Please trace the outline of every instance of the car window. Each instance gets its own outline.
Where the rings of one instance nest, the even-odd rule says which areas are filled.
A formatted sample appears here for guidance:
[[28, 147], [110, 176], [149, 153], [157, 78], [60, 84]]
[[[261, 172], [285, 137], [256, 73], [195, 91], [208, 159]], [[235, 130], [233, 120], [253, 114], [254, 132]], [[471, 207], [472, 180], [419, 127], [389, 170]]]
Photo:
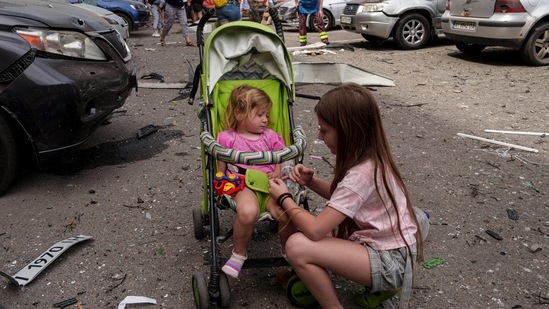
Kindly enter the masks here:
[[95, 0], [83, 0], [84, 3], [97, 6], [97, 1]]

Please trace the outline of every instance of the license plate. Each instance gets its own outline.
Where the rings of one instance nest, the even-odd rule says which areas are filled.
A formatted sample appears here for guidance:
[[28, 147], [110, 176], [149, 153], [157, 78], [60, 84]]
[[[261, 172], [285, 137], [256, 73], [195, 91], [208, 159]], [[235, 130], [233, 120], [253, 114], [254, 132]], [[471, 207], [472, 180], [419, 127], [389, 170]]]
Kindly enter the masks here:
[[471, 22], [467, 22], [455, 21], [452, 24], [452, 28], [455, 29], [467, 30], [471, 31], [475, 31], [476, 27], [475, 23]]
[[343, 24], [351, 24], [352, 20], [352, 18], [347, 16], [341, 16], [341, 18], [340, 22]]

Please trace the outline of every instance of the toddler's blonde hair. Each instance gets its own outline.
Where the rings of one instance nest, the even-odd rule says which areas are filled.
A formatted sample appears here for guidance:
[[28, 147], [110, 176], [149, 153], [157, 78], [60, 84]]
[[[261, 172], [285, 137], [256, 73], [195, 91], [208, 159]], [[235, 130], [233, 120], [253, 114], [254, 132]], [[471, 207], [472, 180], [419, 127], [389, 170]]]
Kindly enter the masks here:
[[272, 102], [267, 94], [261, 89], [247, 85], [241, 85], [232, 90], [228, 106], [225, 113], [225, 129], [231, 129], [236, 130], [237, 126], [245, 120], [252, 117], [251, 112], [255, 107], [260, 109], [265, 108], [270, 109]]

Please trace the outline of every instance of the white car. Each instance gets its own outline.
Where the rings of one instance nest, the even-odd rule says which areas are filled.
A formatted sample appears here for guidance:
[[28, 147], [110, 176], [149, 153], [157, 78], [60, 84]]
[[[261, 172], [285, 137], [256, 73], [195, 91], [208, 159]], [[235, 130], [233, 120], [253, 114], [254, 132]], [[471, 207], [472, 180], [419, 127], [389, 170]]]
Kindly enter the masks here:
[[449, 2], [445, 13], [442, 18], [442, 29], [446, 36], [454, 41], [457, 48], [465, 54], [478, 54], [487, 46], [503, 46], [519, 50], [522, 58], [527, 64], [535, 66], [549, 65], [549, 0], [537, 1], [519, 0], [471, 1], [462, 0]]
[[[326, 30], [330, 30], [340, 25], [340, 16], [344, 9], [347, 3], [353, 0], [324, 0], [323, 3], [324, 23]], [[296, 15], [292, 16], [292, 10], [295, 6], [295, 0], [288, 0], [278, 6], [278, 11], [283, 27], [298, 29], [298, 20]], [[309, 30], [318, 32], [314, 23], [312, 16], [309, 16], [306, 23]]]

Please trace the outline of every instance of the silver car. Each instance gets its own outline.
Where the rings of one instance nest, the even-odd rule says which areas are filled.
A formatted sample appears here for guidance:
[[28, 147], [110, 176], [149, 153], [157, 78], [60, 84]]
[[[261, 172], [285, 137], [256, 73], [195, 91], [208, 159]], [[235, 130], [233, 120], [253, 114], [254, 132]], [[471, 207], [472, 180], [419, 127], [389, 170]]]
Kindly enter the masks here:
[[537, 66], [549, 65], [549, 0], [453, 0], [448, 2], [447, 9], [442, 19], [442, 28], [446, 36], [454, 41], [457, 48], [462, 52], [468, 54], [480, 53], [487, 46], [501, 46], [519, 49], [523, 60], [528, 64]]
[[445, 10], [446, 0], [361, 0], [361, 2], [355, 2], [351, 3], [346, 6], [342, 15], [340, 16], [342, 28], [348, 31], [359, 33], [367, 40], [376, 44], [380, 44], [392, 37], [397, 46], [402, 49], [409, 50], [422, 48], [433, 38], [442, 33], [440, 25], [440, 20]]
[[[353, 0], [323, 0], [323, 19], [326, 30], [330, 30], [338, 26], [340, 22], [340, 18], [339, 17], [347, 4]], [[288, 0], [278, 6], [278, 11], [283, 27], [298, 29], [298, 19], [296, 14], [292, 15], [292, 10], [295, 6], [295, 0]], [[319, 32], [314, 23], [312, 15], [310, 15], [306, 22], [308, 30]]]

